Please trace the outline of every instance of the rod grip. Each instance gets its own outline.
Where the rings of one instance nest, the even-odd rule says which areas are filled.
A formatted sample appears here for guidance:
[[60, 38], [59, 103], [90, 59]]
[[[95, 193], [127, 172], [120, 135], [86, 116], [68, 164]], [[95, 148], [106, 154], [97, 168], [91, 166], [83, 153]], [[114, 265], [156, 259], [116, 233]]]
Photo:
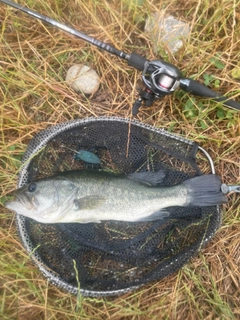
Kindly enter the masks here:
[[131, 53], [129, 58], [128, 61], [128, 65], [129, 65], [139, 70], [143, 71], [144, 69], [145, 63], [149, 61], [144, 57], [143, 57], [140, 55], [133, 52], [134, 53]]
[[234, 109], [240, 110], [240, 103], [239, 103], [220, 94], [212, 90], [206, 86], [194, 80], [190, 79], [181, 79], [180, 82], [180, 88], [187, 92], [191, 93], [198, 96], [212, 98], [217, 102], [221, 102], [225, 105]]

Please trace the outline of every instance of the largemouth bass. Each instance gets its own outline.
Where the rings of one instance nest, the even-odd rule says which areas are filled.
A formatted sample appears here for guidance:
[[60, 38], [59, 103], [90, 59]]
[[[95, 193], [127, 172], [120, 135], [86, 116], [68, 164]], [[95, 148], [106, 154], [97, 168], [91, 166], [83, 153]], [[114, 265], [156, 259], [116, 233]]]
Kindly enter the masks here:
[[168, 207], [173, 206], [209, 206], [222, 204], [227, 201], [225, 196], [221, 191], [221, 181], [219, 176], [213, 175], [204, 175], [192, 178], [185, 181], [178, 185], [170, 187], [160, 187], [156, 185], [163, 179], [164, 175], [162, 171], [154, 172], [135, 173], [126, 176], [98, 171], [69, 171], [52, 177], [39, 180], [14, 191], [15, 200], [6, 202], [5, 206], [17, 213], [33, 219], [42, 223], [67, 223], [71, 222], [82, 223], [88, 223], [92, 222], [96, 223], [107, 220], [130, 221], [150, 221], [164, 218], [169, 216]]

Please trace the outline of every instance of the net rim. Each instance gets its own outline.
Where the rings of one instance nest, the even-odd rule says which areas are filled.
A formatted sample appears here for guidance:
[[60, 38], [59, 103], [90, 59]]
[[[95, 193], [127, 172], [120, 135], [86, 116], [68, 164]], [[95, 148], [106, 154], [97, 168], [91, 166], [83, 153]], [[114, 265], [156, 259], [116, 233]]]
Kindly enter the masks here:
[[[119, 122], [140, 127], [159, 134], [172, 138], [190, 145], [196, 144], [195, 142], [186, 138], [173, 133], [171, 133], [162, 128], [156, 128], [151, 125], [127, 118], [103, 116], [101, 117], [92, 117], [81, 119], [77, 119], [61, 123], [54, 126], [51, 126], [43, 130], [36, 134], [31, 141], [30, 141], [22, 160], [23, 164], [19, 173], [17, 188], [21, 187], [23, 184], [24, 176], [27, 175], [27, 170], [32, 158], [52, 139], [60, 133], [64, 132], [65, 130], [72, 129], [80, 125], [103, 121]], [[65, 282], [51, 270], [49, 270], [43, 265], [45, 265], [41, 258], [34, 250], [31, 246], [31, 241], [26, 231], [24, 232], [25, 217], [16, 213], [15, 219], [18, 233], [24, 247], [43, 275], [53, 284], [73, 294], [80, 294], [84, 296], [98, 297], [99, 296], [113, 296], [120, 295], [139, 288], [143, 286], [144, 284], [133, 286], [127, 288], [107, 291], [100, 291], [77, 288]], [[205, 155], [210, 164], [212, 173], [215, 173], [214, 165], [212, 159], [205, 149], [197, 145], [196, 153], [199, 150]], [[206, 244], [212, 237], [215, 233], [217, 229], [217, 226], [212, 235], [204, 239], [202, 245]], [[41, 139], [42, 140], [34, 149], [31, 145], [36, 145], [36, 141]], [[169, 267], [174, 262], [171, 262], [161, 269], [163, 270]], [[220, 206], [217, 209], [220, 214]], [[43, 134], [48, 138], [43, 138]], [[178, 258], [173, 261], [176, 262]]]

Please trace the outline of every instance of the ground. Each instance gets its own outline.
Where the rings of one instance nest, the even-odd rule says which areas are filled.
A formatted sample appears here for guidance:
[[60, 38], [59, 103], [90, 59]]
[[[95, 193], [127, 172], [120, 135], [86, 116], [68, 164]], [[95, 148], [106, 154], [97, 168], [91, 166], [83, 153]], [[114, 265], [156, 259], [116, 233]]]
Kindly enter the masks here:
[[[131, 108], [138, 96], [137, 89], [141, 84], [141, 72], [129, 66], [126, 62], [79, 39], [1, 3], [0, 8], [0, 69], [1, 133], [1, 204], [5, 201], [11, 191], [15, 189], [22, 156], [31, 138], [38, 132], [48, 126], [73, 119], [106, 115], [131, 118]], [[204, 249], [178, 272], [154, 284], [150, 284], [138, 290], [116, 298], [78, 298], [49, 284], [31, 260], [19, 240], [13, 215], [1, 205], [0, 290], [0, 312], [3, 319], [113, 319], [240, 319], [240, 262], [239, 247], [240, 223], [239, 196], [231, 193], [228, 204], [224, 206], [222, 226]], [[27, 0], [18, 2], [128, 53], [135, 51], [151, 60], [162, 59], [176, 65], [186, 77], [191, 77], [230, 97], [240, 101], [239, 79], [240, 25], [240, 0], [189, 1], [128, 1], [84, 1], [80, 0], [68, 2], [57, 0], [35, 1]], [[240, 123], [239, 112], [227, 108], [206, 99], [196, 97], [179, 90], [172, 95], [157, 101], [150, 107], [142, 107], [136, 117], [140, 122], [163, 128], [197, 142], [208, 151], [214, 161], [217, 173], [221, 176], [224, 183], [235, 184], [240, 182]], [[160, 9], [190, 24], [191, 32], [182, 49], [173, 55], [159, 44], [159, 51], [154, 54], [152, 40], [144, 31], [144, 21], [149, 14]], [[99, 91], [92, 96], [86, 97], [71, 90], [64, 81], [67, 69], [74, 63], [85, 63], [96, 70], [102, 79]]]

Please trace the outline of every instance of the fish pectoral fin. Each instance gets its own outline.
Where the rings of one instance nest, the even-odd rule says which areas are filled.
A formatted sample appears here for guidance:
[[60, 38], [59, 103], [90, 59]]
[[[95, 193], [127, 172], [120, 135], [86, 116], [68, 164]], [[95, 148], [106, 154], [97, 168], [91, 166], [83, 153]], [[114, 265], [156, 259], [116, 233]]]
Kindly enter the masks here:
[[82, 197], [74, 200], [74, 209], [75, 211], [80, 210], [91, 210], [96, 208], [100, 206], [105, 200], [105, 198], [101, 196], [97, 195], [90, 195], [88, 196]]
[[170, 214], [167, 210], [163, 209], [158, 211], [157, 211], [150, 215], [143, 218], [136, 220], [139, 221], [152, 221], [160, 219], [168, 218]]
[[127, 175], [128, 178], [137, 182], [140, 183], [150, 186], [155, 186], [155, 187], [162, 183], [166, 175], [163, 170], [160, 170], [156, 172], [149, 172], [151, 171], [144, 172], [140, 172], [132, 173]]

